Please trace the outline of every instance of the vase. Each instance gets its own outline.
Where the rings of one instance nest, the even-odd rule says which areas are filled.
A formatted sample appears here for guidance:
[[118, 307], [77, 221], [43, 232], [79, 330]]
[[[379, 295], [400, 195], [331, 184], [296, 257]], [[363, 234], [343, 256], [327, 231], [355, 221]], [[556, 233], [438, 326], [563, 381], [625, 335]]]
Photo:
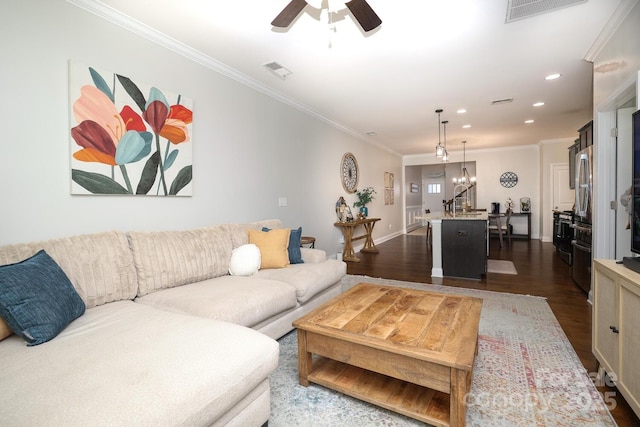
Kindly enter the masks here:
[[363, 218], [366, 218], [368, 215], [368, 208], [365, 206], [361, 207], [360, 208], [360, 213], [361, 213]]

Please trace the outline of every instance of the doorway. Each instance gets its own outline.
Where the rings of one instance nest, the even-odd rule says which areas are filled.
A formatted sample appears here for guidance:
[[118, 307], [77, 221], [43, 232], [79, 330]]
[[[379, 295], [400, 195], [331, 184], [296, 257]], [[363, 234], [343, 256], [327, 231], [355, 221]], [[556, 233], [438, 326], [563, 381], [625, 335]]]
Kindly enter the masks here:
[[621, 259], [626, 256], [631, 256], [631, 232], [629, 226], [630, 213], [631, 207], [629, 203], [625, 207], [625, 202], [630, 202], [630, 197], [625, 197], [626, 192], [630, 191], [632, 182], [632, 114], [635, 110], [635, 99], [634, 99], [625, 105], [632, 105], [632, 107], [619, 108], [616, 113], [617, 140], [616, 149], [617, 166], [616, 171], [616, 193], [617, 197], [616, 222], [616, 244], [615, 259]]
[[[594, 182], [596, 186], [594, 193], [593, 257], [598, 258], [615, 259], [628, 251], [624, 248], [626, 239], [624, 235], [628, 220], [621, 211], [625, 210], [620, 201], [620, 197], [629, 185], [629, 179], [619, 175], [619, 171], [624, 176], [625, 164], [630, 161], [631, 156], [623, 157], [625, 143], [624, 130], [617, 129], [620, 123], [624, 126], [625, 117], [628, 113], [627, 108], [636, 109], [638, 100], [637, 91], [637, 82], [640, 78], [640, 72], [636, 76], [631, 77], [615, 91], [596, 109], [594, 141]], [[621, 132], [621, 137], [616, 137], [616, 132]]]

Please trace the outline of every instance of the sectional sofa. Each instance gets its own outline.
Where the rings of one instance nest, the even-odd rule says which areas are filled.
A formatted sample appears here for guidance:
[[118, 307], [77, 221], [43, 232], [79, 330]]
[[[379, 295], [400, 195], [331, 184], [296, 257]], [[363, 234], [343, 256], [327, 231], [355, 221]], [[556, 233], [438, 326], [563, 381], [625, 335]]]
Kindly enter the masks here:
[[[271, 234], [293, 236], [277, 219], [245, 224], [226, 224], [194, 230], [148, 232], [106, 232], [0, 247], [0, 315], [14, 332], [0, 342], [0, 425], [131, 426], [218, 425], [259, 426], [268, 421], [270, 412], [269, 374], [278, 366], [278, 338], [292, 329], [291, 321], [339, 294], [346, 266], [343, 262], [327, 258], [322, 250], [301, 248], [299, 255], [303, 262], [269, 268], [263, 263], [271, 258], [269, 251], [282, 252], [281, 237], [273, 248]], [[237, 265], [241, 249], [258, 247], [262, 263], [258, 271], [229, 274], [230, 265]], [[52, 332], [47, 316], [43, 322], [38, 304], [48, 306], [53, 300], [54, 312], [62, 307], [67, 319]], [[53, 295], [41, 298], [47, 291]]]

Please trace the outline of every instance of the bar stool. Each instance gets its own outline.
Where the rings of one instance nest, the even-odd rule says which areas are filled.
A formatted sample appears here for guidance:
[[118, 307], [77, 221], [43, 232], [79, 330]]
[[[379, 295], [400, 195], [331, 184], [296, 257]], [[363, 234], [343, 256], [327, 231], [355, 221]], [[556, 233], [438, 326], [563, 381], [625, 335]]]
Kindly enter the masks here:
[[[430, 220], [427, 220], [427, 224], [426, 241], [428, 244], [432, 243], [432, 226]], [[430, 209], [425, 209], [425, 214], [430, 214]]]

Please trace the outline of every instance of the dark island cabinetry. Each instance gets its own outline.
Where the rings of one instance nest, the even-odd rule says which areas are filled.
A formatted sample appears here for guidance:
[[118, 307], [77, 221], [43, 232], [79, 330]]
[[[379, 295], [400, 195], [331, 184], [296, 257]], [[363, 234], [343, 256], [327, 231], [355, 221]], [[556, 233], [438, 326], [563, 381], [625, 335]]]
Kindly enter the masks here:
[[474, 279], [479, 280], [487, 271], [487, 220], [463, 219], [444, 219], [442, 222], [442, 255], [443, 275], [449, 277], [456, 277]]

